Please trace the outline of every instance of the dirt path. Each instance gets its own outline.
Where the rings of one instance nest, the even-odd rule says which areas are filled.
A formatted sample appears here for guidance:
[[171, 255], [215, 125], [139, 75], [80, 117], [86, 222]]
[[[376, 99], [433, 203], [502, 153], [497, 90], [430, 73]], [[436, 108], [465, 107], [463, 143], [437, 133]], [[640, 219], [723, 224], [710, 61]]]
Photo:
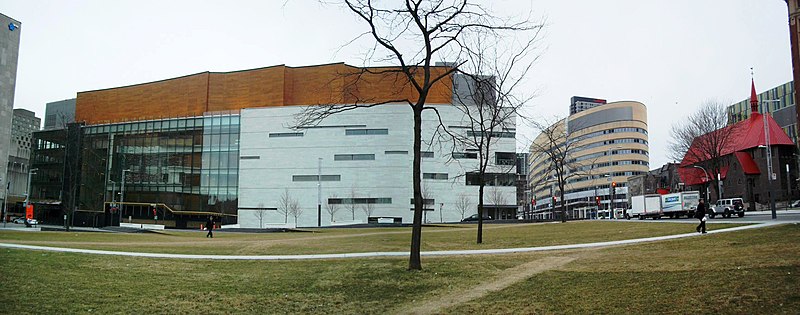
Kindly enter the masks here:
[[413, 303], [416, 304], [402, 309], [396, 314], [432, 314], [444, 309], [476, 299], [487, 295], [492, 292], [499, 291], [539, 273], [558, 268], [576, 259], [575, 257], [553, 256], [532, 261], [515, 267], [505, 271], [498, 277], [468, 289], [451, 292], [443, 296], [436, 296], [425, 301]]

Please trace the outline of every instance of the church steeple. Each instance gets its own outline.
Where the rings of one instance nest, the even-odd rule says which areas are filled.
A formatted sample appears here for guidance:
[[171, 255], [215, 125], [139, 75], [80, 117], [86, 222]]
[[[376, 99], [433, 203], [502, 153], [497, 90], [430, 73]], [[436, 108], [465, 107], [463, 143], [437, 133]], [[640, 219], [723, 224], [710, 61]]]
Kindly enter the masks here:
[[751, 111], [753, 114], [758, 113], [758, 101], [753, 79], [751, 76], [751, 95], [750, 99]]

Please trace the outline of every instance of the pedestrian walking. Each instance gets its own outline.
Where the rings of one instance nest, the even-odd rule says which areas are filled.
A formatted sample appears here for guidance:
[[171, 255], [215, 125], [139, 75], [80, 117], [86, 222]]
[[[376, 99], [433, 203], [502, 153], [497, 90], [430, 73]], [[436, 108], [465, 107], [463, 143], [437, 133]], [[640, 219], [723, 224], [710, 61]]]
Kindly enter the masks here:
[[700, 221], [699, 225], [695, 228], [698, 233], [706, 234], [706, 224], [707, 218], [706, 214], [707, 210], [707, 206], [705, 204], [704, 199], [700, 199], [695, 214], [695, 218], [699, 219]]
[[207, 219], [206, 225], [208, 232], [206, 236], [208, 238], [213, 238], [213, 232], [214, 225], [213, 216], [209, 216], [208, 221]]

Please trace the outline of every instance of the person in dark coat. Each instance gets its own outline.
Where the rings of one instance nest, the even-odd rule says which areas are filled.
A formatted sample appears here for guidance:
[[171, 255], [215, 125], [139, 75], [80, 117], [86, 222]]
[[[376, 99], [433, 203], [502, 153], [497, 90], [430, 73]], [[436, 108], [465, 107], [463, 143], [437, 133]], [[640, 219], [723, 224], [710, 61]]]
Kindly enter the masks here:
[[206, 225], [208, 232], [206, 236], [208, 238], [213, 238], [213, 233], [212, 233], [214, 226], [213, 216], [209, 216], [208, 221], [207, 219]]
[[699, 219], [700, 221], [699, 225], [696, 228], [696, 232], [706, 234], [706, 217], [707, 207], [703, 199], [700, 199], [695, 214], [695, 218]]

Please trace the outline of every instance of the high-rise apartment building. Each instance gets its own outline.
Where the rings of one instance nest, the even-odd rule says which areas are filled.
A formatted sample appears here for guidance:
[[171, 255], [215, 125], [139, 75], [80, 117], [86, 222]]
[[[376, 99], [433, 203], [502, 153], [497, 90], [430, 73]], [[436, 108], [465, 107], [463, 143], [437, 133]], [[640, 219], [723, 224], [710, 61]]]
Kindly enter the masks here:
[[579, 112], [599, 106], [607, 103], [607, 101], [602, 99], [589, 98], [585, 97], [573, 96], [570, 103], [570, 115], [573, 115]]

